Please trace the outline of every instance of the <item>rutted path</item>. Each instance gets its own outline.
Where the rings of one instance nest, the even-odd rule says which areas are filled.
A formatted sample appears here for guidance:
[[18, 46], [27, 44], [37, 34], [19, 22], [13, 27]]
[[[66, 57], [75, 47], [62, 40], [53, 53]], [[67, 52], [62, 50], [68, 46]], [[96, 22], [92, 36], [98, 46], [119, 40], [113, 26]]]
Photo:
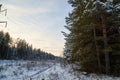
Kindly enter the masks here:
[[49, 68], [48, 68], [44, 70], [40, 71], [40, 73], [38, 73], [38, 74], [33, 76], [33, 77], [30, 78], [30, 77], [24, 80], [79, 80], [77, 78], [73, 76], [74, 75], [70, 73], [67, 71], [71, 68], [67, 67], [68, 68], [63, 67], [58, 63], [54, 65]]
[[38, 76], [43, 72], [49, 69], [54, 66], [56, 65], [53, 65], [48, 67], [44, 69], [43, 69], [32, 75], [27, 77], [23, 78], [23, 80], [32, 80]]

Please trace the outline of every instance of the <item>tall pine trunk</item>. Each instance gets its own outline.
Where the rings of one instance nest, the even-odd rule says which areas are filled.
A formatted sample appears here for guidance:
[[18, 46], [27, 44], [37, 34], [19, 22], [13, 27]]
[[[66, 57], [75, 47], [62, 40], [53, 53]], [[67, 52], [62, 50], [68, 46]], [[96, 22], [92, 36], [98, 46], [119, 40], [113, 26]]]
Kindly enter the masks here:
[[99, 50], [96, 39], [96, 30], [94, 26], [93, 30], [94, 34], [94, 41], [96, 50], [97, 56], [98, 66], [100, 74], [101, 72], [101, 68], [100, 55]]
[[105, 20], [105, 16], [103, 15], [101, 15], [101, 20], [102, 30], [104, 42], [104, 47], [105, 61], [105, 65], [106, 69], [105, 67], [106, 71], [106, 74], [110, 74], [110, 62], [109, 57], [108, 46], [107, 35], [106, 26], [105, 22], [106, 24]]

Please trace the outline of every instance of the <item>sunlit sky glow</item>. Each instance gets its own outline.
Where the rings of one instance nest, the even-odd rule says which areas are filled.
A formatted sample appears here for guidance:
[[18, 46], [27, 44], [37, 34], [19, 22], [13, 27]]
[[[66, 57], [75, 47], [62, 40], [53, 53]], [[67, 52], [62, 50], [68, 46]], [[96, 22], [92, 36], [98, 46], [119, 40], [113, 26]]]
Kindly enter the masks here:
[[45, 51], [52, 53], [58, 56], [59, 56], [62, 54], [64, 46], [65, 40], [64, 42], [64, 37], [61, 32], [62, 31], [68, 31], [64, 28], [65, 22], [65, 18], [71, 10], [71, 8], [69, 4], [68, 5], [67, 0], [0, 0], [0, 3], [3, 4], [2, 10], [3, 9], [7, 9], [8, 11], [7, 15], [5, 18], [4, 13], [0, 13], [0, 21], [7, 20], [8, 22], [7, 29], [6, 27], [5, 29], [3, 24], [0, 24], [0, 30], [8, 31], [13, 38], [19, 38], [24, 39], [28, 42], [33, 45], [34, 48], [40, 48]]

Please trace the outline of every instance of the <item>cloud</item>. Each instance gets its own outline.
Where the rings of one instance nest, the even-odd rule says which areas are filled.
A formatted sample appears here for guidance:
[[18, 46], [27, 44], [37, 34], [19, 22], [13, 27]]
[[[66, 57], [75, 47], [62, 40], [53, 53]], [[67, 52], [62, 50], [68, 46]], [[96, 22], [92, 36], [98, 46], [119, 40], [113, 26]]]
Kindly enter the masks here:
[[16, 16], [14, 15], [19, 16], [21, 16], [35, 14], [45, 14], [50, 12], [54, 12], [55, 10], [58, 11], [60, 10], [58, 9], [60, 5], [57, 0], [36, 0], [38, 1], [32, 0], [7, 0], [3, 1], [5, 0], [2, 1], [5, 6], [4, 6], [7, 10], [8, 8], [9, 15]]
[[39, 14], [37, 13], [41, 14], [44, 14], [50, 12], [50, 9], [45, 7], [38, 7], [34, 9], [35, 8], [32, 8], [28, 7], [30, 8], [25, 8], [18, 6], [7, 4], [9, 5], [6, 5], [7, 10], [8, 8], [9, 14], [7, 15], [14, 16], [18, 17], [28, 15]]

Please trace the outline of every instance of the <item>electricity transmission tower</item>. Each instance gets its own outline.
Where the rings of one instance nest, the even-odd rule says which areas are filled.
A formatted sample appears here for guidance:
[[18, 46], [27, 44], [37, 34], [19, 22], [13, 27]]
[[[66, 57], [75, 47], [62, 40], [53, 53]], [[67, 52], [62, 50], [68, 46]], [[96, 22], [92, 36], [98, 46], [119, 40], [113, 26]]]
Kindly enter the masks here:
[[[0, 13], [6, 12], [5, 13], [5, 17], [7, 14], [7, 9], [2, 10], [2, 4], [0, 4]], [[6, 28], [7, 26], [7, 21], [0, 21], [0, 23], [4, 24], [2, 23], [4, 23]]]

